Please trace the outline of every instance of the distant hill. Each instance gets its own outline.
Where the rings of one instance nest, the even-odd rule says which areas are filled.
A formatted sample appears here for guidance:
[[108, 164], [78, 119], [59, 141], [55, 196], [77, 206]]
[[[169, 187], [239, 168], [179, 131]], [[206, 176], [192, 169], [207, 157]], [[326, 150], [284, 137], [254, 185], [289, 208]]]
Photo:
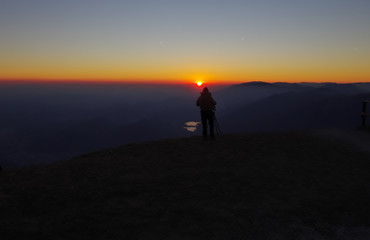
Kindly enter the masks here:
[[[199, 127], [194, 133], [186, 132], [184, 123], [191, 121], [200, 122], [199, 108], [194, 104], [202, 88], [189, 85], [137, 85], [111, 84], [104, 85], [84, 84], [78, 85], [68, 84], [8, 85], [0, 84], [0, 165], [7, 168], [43, 163], [55, 162], [87, 152], [134, 142], [200, 135]], [[370, 98], [370, 83], [337, 84], [331, 83], [284, 83], [249, 82], [241, 84], [233, 85], [219, 90], [209, 87], [217, 103], [216, 116], [223, 133], [240, 133], [262, 131], [297, 130], [324, 128], [339, 128], [356, 129], [361, 123], [362, 100]]]
[[267, 131], [322, 128], [346, 128], [350, 129], [361, 125], [362, 100], [368, 98], [369, 94], [348, 95], [338, 94], [328, 94], [319, 90], [313, 90], [315, 91], [293, 92], [273, 95], [238, 108], [231, 108], [220, 114], [220, 121], [223, 125], [225, 129], [232, 132], [244, 131]]
[[[370, 234], [370, 193], [367, 189], [370, 184], [369, 170], [370, 166], [369, 155], [343, 140], [351, 134], [355, 139], [362, 133], [343, 131], [316, 131], [312, 132], [285, 132], [226, 135], [213, 141], [204, 141], [201, 137], [180, 138], [126, 145], [79, 156], [68, 161], [13, 170], [6, 170], [0, 173], [0, 231], [2, 240], [16, 239], [253, 239], [366, 239]], [[364, 139], [370, 143], [370, 136], [365, 134]]]
[[361, 124], [362, 101], [365, 99], [370, 99], [370, 93], [366, 87], [370, 85], [365, 83], [357, 84], [346, 84], [324, 83], [319, 84], [311, 83], [274, 83], [272, 84], [266, 83], [253, 82], [239, 85], [235, 85], [222, 91], [217, 97], [221, 99], [220, 106], [217, 116], [220, 124], [226, 132], [274, 131], [279, 130], [283, 130], [325, 128], [355, 128]]
[[255, 82], [249, 82], [245, 83], [231, 86], [225, 89], [221, 90], [217, 92], [217, 97], [223, 100], [221, 104], [227, 107], [235, 105], [244, 104], [248, 104], [254, 101], [260, 100], [266, 97], [278, 94], [295, 92], [296, 93], [301, 93], [310, 92], [311, 94], [318, 93], [323, 93], [332, 95], [337, 94], [345, 95], [366, 94], [370, 94], [370, 83], [339, 84], [335, 83], [289, 83], [279, 82], [275, 83]]
[[245, 104], [271, 96], [271, 95], [284, 93], [292, 91], [296, 91], [305, 90], [310, 87], [304, 87], [299, 85], [289, 84], [288, 83], [284, 84], [280, 83], [274, 84], [263, 82], [250, 82], [231, 86], [225, 89], [218, 91], [215, 95], [219, 101], [221, 111], [226, 107], [234, 106], [238, 106], [242, 104]]

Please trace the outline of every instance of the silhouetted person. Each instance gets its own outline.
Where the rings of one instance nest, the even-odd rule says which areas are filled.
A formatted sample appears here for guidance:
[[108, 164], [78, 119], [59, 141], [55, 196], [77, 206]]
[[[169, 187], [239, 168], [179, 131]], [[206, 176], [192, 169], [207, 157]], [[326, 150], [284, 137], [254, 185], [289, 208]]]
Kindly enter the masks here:
[[208, 131], [208, 125], [209, 123], [210, 131], [210, 135], [213, 140], [214, 136], [214, 111], [216, 103], [216, 102], [213, 98], [207, 87], [205, 87], [201, 93], [201, 95], [198, 99], [196, 103], [196, 105], [200, 107], [201, 113], [201, 118], [203, 130], [203, 137], [207, 139]]

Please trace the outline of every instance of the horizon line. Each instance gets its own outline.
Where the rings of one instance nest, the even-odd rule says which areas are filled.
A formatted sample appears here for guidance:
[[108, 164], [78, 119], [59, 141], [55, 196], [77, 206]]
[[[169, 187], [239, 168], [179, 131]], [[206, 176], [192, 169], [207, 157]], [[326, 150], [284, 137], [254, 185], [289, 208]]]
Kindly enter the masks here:
[[[191, 85], [197, 82], [194, 80], [140, 80], [142, 79], [134, 80], [114, 80], [92, 79], [0, 79], [0, 84], [57, 84], [116, 84], [139, 85]], [[202, 84], [211, 85], [233, 85], [247, 83], [255, 83], [259, 82], [268, 83], [306, 83], [319, 84], [332, 83], [339, 84], [370, 83], [370, 81], [287, 81], [275, 80], [277, 81], [269, 80], [270, 81], [262, 80], [247, 80], [243, 81], [223, 80], [204, 80]]]

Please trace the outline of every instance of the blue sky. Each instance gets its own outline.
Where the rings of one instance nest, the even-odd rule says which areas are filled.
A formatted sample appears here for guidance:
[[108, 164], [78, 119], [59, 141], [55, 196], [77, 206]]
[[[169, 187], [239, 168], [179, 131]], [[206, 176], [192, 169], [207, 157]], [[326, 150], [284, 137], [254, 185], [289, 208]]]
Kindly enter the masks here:
[[175, 0], [129, 1], [107, 0], [103, 1], [91, 0], [46, 0], [2, 0], [0, 11], [0, 51], [1, 57], [0, 79], [49, 79], [79, 79], [156, 80], [162, 79], [173, 80], [189, 80], [195, 78], [224, 81], [277, 80], [298, 81], [302, 80], [323, 81], [365, 81], [370, 79], [370, 0], [313, 0], [309, 1], [295, 0], [261, 0], [257, 1], [223, 0]]

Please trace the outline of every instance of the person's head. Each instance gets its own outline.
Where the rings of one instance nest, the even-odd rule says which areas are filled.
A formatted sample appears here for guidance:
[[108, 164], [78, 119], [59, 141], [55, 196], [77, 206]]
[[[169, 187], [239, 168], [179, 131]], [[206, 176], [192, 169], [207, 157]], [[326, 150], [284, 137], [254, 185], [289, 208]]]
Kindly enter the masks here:
[[208, 93], [209, 91], [210, 90], [206, 87], [204, 87], [203, 92], [204, 93]]

